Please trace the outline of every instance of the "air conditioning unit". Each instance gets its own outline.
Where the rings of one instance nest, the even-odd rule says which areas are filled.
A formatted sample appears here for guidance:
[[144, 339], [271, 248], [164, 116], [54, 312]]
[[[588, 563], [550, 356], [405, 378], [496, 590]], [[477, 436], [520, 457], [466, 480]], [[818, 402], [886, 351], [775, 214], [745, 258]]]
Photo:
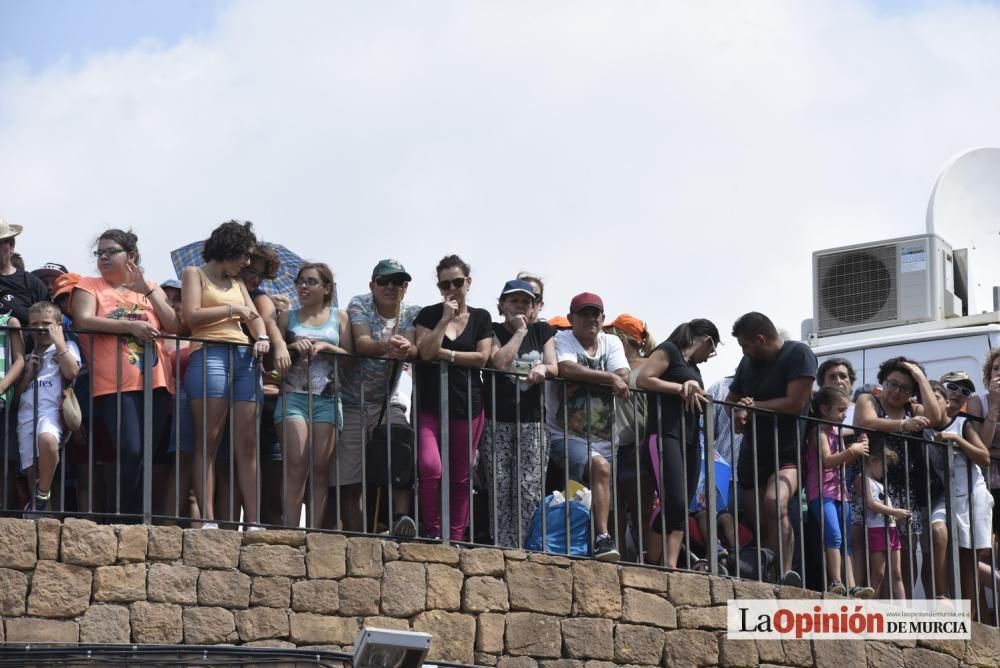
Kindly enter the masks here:
[[955, 259], [951, 246], [937, 235], [921, 235], [818, 251], [813, 253], [813, 297], [815, 334], [821, 337], [943, 319], [963, 315], [963, 303], [955, 289]]

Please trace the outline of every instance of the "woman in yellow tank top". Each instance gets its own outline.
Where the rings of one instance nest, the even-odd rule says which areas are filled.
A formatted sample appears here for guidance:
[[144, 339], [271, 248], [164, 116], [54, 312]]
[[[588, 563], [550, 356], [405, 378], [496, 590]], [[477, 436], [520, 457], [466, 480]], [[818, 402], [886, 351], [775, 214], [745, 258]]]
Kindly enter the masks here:
[[[263, 322], [238, 275], [247, 264], [257, 240], [250, 222], [229, 221], [216, 228], [204, 245], [203, 256], [206, 263], [203, 267], [186, 267], [182, 274], [182, 312], [194, 339], [217, 341], [224, 345], [195, 342], [184, 380], [184, 387], [190, 403], [195, 435], [195, 451], [193, 463], [193, 485], [204, 520], [203, 528], [216, 528], [214, 511], [215, 459], [228, 414], [230, 392], [233, 397], [234, 454], [237, 478], [244, 509], [244, 521], [250, 531], [258, 528], [256, 489], [257, 464], [256, 443], [256, 407], [261, 398], [261, 383], [258, 372], [259, 358], [268, 352], [270, 344]], [[245, 324], [254, 339], [252, 347], [240, 324]]]

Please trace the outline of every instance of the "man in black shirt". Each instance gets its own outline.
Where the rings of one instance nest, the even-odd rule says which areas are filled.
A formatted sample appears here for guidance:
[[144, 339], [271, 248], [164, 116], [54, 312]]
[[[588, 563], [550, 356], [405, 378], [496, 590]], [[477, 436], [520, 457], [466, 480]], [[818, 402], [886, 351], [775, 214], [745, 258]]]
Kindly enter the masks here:
[[[761, 313], [751, 312], [740, 317], [734, 324], [732, 333], [744, 352], [726, 400], [751, 408], [762, 409], [785, 415], [778, 416], [741, 409], [733, 410], [735, 429], [744, 434], [736, 473], [750, 513], [756, 512], [759, 500], [761, 541], [783, 560], [779, 565], [782, 571], [786, 564], [791, 564], [795, 540], [788, 514], [789, 499], [798, 497], [799, 483], [796, 461], [800, 441], [798, 419], [808, 405], [817, 368], [816, 357], [808, 346], [800, 342], [784, 341], [769, 318]], [[801, 579], [793, 571], [783, 573], [783, 583], [801, 586]]]
[[33, 303], [48, 300], [48, 288], [39, 278], [16, 267], [12, 261], [15, 247], [15, 237], [23, 231], [22, 226], [10, 224], [0, 217], [0, 304], [8, 306], [21, 323], [28, 323], [28, 310]]

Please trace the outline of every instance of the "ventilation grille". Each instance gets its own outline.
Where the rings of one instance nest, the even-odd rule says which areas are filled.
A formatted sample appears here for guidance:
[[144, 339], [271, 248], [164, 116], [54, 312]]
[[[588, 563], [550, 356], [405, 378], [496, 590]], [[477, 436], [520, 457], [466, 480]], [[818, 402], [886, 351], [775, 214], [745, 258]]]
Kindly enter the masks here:
[[893, 244], [818, 257], [817, 271], [818, 279], [819, 327], [820, 331], [895, 320], [897, 316], [897, 246]]

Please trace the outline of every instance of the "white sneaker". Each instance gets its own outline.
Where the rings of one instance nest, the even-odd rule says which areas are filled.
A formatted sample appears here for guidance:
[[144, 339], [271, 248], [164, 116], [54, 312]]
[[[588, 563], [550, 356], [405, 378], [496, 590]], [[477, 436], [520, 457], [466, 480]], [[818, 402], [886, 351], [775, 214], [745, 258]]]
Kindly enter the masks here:
[[258, 531], [262, 531], [265, 530], [265, 527], [254, 525], [252, 525], [245, 528], [245, 531], [250, 532]]
[[200, 528], [204, 530], [211, 529], [218, 529], [219, 527], [216, 522], [203, 522]]

